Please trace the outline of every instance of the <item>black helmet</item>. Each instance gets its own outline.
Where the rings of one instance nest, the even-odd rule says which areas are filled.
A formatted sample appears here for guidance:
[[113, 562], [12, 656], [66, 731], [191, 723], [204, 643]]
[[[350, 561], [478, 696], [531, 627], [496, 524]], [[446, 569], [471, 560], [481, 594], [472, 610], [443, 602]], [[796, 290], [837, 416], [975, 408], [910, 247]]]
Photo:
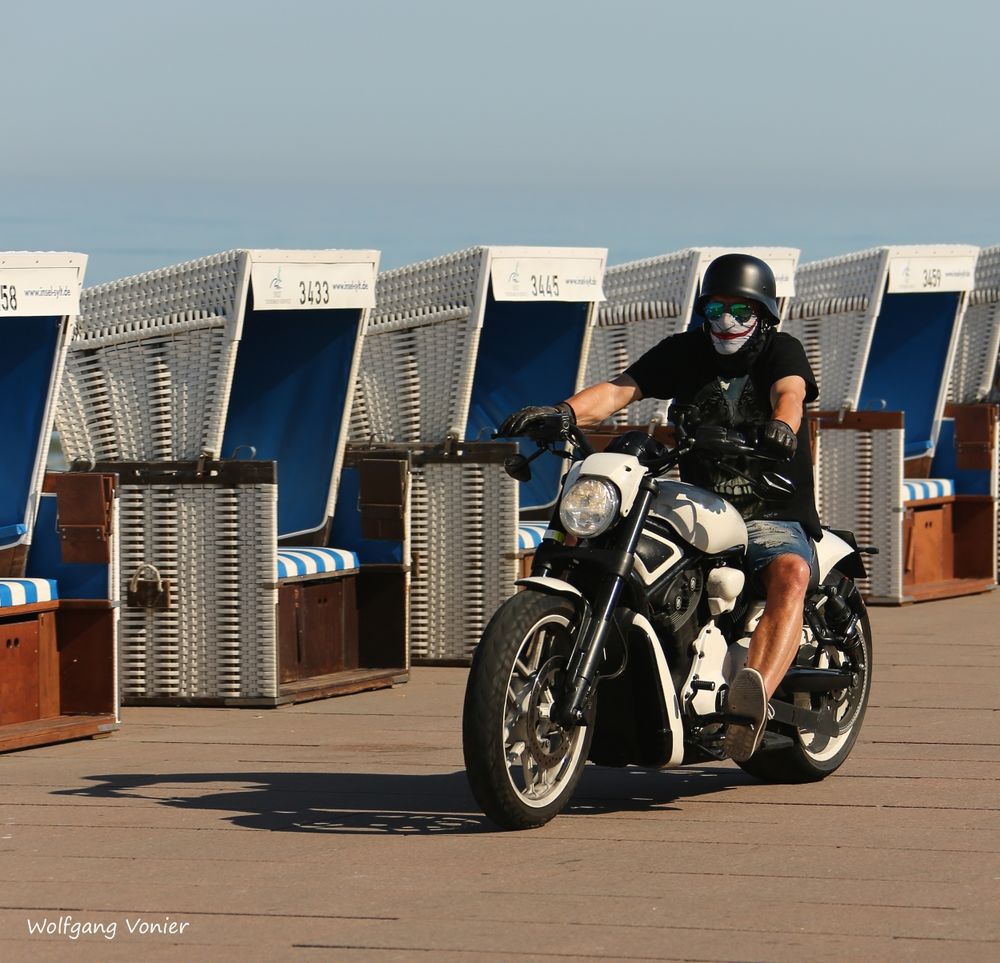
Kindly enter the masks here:
[[780, 321], [780, 314], [776, 298], [776, 285], [773, 271], [765, 261], [748, 254], [730, 253], [718, 257], [711, 262], [705, 272], [701, 287], [701, 293], [695, 303], [695, 309], [701, 316], [705, 305], [715, 297], [743, 297], [763, 305], [769, 314], [771, 322], [777, 325]]

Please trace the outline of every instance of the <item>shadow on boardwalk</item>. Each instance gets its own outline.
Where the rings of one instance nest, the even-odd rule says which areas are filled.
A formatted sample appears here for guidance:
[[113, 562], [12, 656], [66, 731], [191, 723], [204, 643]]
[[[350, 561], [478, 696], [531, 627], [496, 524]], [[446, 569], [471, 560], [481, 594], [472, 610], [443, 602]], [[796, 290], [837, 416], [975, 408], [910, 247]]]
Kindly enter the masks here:
[[[100, 798], [144, 799], [181, 809], [214, 811], [230, 814], [233, 825], [265, 831], [408, 835], [460, 835], [496, 831], [492, 823], [479, 813], [463, 770], [445, 774], [407, 774], [266, 772], [145, 774], [136, 773], [89, 776], [95, 785], [54, 794]], [[629, 812], [676, 808], [668, 805], [677, 800], [716, 794], [754, 781], [736, 768], [686, 768], [667, 772], [639, 769], [612, 769], [589, 766], [566, 812], [572, 814]]]

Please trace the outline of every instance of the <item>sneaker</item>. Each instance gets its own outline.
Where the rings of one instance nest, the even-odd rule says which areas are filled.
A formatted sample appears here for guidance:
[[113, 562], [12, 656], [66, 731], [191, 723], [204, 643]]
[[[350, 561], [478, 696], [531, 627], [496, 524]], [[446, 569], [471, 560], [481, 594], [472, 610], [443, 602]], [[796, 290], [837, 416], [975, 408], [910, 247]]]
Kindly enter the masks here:
[[724, 749], [731, 759], [737, 762], [747, 761], [756, 751], [762, 742], [770, 709], [762, 676], [758, 671], [750, 668], [743, 668], [734, 677], [727, 694], [724, 712], [743, 717], [753, 721], [746, 723], [729, 723], [724, 738]]

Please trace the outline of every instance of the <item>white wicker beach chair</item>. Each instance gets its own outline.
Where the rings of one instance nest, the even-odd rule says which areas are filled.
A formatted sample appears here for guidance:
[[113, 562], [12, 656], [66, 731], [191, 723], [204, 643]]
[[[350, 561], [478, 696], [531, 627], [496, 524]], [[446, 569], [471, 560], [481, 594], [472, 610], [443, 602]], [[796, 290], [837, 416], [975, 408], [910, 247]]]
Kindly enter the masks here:
[[970, 293], [954, 363], [948, 400], [958, 404], [995, 403], [1000, 402], [1000, 391], [998, 387], [998, 357], [1000, 353], [1000, 245], [980, 250], [976, 264], [974, 288]]
[[506, 415], [524, 405], [559, 401], [581, 388], [606, 258], [605, 249], [478, 247], [380, 274], [376, 309], [366, 336], [350, 434], [358, 448], [405, 443], [413, 448], [409, 531], [414, 568], [411, 593], [410, 650], [416, 660], [467, 661], [493, 609], [511, 593], [525, 559], [518, 532], [521, 511], [543, 513], [555, 497], [561, 466], [536, 462], [532, 482], [520, 488], [502, 471], [502, 457], [514, 450], [510, 445], [484, 445]]
[[[995, 497], [998, 493], [996, 478], [1000, 449], [995, 440], [996, 421], [1000, 402], [1000, 245], [980, 250], [976, 266], [975, 285], [969, 296], [969, 302], [964, 318], [951, 380], [949, 413], [958, 416], [957, 427], [963, 417], [977, 424], [977, 430], [966, 438], [956, 437], [956, 446], [963, 469], [973, 465], [981, 471], [987, 462], [993, 467], [993, 478], [988, 489]], [[1000, 564], [1000, 539], [997, 543], [998, 566]], [[935, 465], [934, 473], [945, 470]], [[955, 405], [964, 408], [962, 412], [956, 410]]]
[[366, 666], [359, 642], [355, 593], [360, 561], [351, 546], [328, 544], [362, 339], [374, 296], [378, 252], [237, 250], [85, 290], [80, 328], [71, 348], [58, 421], [68, 457], [123, 471], [123, 584], [149, 565], [168, 586], [164, 604], [127, 606], [122, 625], [123, 696], [130, 701], [207, 702], [268, 705], [389, 684], [405, 672], [405, 646], [400, 645], [391, 665]]
[[983, 567], [974, 532], [985, 514], [995, 513], [995, 496], [978, 491], [961, 472], [951, 471], [937, 483], [915, 484], [911, 480], [932, 481], [938, 466], [947, 464], [953, 447], [950, 436], [942, 443], [946, 398], [978, 249], [973, 247], [917, 245], [878, 248], [800, 266], [796, 275], [796, 293], [785, 328], [802, 340], [818, 379], [822, 453], [819, 464], [820, 511], [825, 523], [854, 530], [862, 541], [876, 544], [881, 553], [869, 560], [869, 579], [861, 584], [871, 600], [894, 603], [980, 591], [995, 581], [994, 561]]
[[80, 475], [61, 488], [63, 499], [56, 513], [55, 481], [45, 473], [54, 416], [54, 399], [78, 307], [86, 257], [77, 253], [0, 253], [0, 326], [4, 347], [0, 368], [0, 388], [17, 416], [4, 419], [1, 432], [4, 467], [0, 481], [0, 751], [100, 734], [117, 727], [114, 570], [117, 543], [112, 479]]

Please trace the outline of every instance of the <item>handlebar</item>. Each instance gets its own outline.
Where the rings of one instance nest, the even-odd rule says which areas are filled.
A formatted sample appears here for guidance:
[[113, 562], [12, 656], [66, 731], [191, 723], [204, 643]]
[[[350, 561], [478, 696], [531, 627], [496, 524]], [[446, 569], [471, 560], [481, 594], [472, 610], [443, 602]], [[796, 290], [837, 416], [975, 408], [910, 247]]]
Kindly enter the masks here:
[[[726, 463], [726, 459], [740, 458], [775, 464], [786, 463], [785, 459], [763, 452], [742, 433], [719, 426], [700, 426], [690, 433], [681, 429], [679, 442], [673, 449], [667, 449], [642, 432], [637, 432], [640, 438], [638, 448], [632, 451], [652, 477], [658, 476], [674, 467], [684, 455], [699, 454], [711, 457], [732, 474], [744, 479], [764, 497], [782, 497], [792, 493], [794, 488], [788, 479], [772, 472], [764, 472], [760, 478], [751, 477], [738, 467]], [[579, 459], [595, 453], [583, 430], [572, 424], [561, 436], [575, 448], [572, 453], [556, 451], [551, 447], [555, 440], [533, 438], [539, 450], [527, 458], [520, 455], [511, 456], [506, 470], [520, 480], [526, 480], [531, 474], [527, 464], [544, 451], [549, 450], [565, 458]]]

